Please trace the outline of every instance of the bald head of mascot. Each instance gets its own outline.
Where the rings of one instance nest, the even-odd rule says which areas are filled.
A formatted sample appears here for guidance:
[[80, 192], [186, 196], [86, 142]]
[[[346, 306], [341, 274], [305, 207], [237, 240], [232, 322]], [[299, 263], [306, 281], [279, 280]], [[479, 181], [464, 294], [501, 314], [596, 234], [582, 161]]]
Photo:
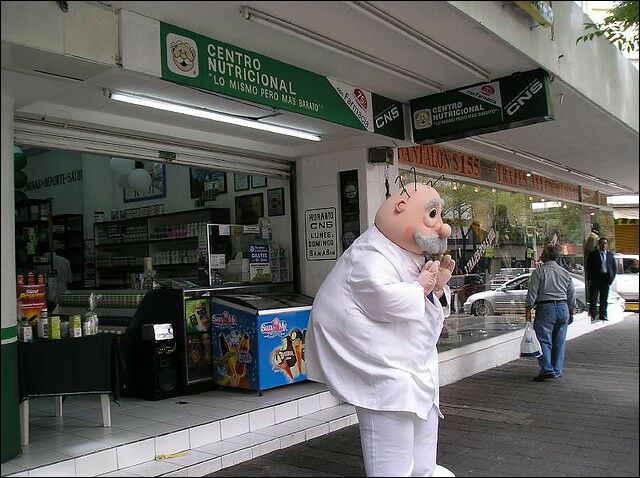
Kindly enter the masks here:
[[385, 237], [400, 247], [415, 254], [437, 256], [445, 252], [447, 248], [447, 240], [451, 234], [451, 227], [442, 221], [442, 213], [444, 204], [438, 192], [432, 187], [422, 184], [412, 184], [405, 189], [400, 190], [385, 201], [378, 210], [375, 219], [375, 225]]

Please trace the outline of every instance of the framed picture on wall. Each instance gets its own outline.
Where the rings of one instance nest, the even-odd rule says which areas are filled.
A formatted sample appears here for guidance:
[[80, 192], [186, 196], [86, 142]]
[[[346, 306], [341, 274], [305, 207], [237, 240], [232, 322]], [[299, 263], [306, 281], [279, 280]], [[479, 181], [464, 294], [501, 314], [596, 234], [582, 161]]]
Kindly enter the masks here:
[[285, 214], [284, 193], [284, 188], [278, 188], [274, 189], [267, 189], [267, 196], [268, 216], [272, 217], [275, 216], [281, 216]]
[[264, 216], [263, 193], [258, 193], [256, 194], [252, 194], [235, 197], [235, 210], [236, 218], [235, 223], [241, 225], [251, 225], [258, 224], [259, 218]]
[[256, 176], [252, 175], [251, 178], [251, 188], [257, 188], [266, 187], [267, 183], [267, 179], [266, 176]]
[[249, 188], [249, 175], [241, 174], [234, 174], [234, 191], [239, 191], [248, 190]]
[[201, 168], [190, 167], [190, 198], [198, 198], [202, 196], [205, 191], [215, 190], [217, 194], [222, 194], [227, 192], [227, 181], [225, 172]]
[[[151, 179], [148, 189], [144, 191], [137, 191], [130, 187], [123, 188], [123, 201], [125, 203], [166, 197], [166, 165], [162, 163], [157, 163], [145, 161], [136, 161], [136, 163], [140, 163], [143, 165], [143, 169], [147, 171]], [[135, 168], [134, 170], [131, 174], [135, 173]]]

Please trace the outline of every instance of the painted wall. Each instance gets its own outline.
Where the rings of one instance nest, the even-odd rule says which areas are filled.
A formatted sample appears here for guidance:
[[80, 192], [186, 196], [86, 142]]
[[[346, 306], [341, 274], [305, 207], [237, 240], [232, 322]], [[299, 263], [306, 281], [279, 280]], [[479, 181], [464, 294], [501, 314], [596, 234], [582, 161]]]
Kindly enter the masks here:
[[82, 199], [83, 193], [83, 165], [80, 153], [68, 151], [49, 151], [27, 157], [27, 166], [23, 170], [28, 179], [27, 186], [23, 189], [30, 199], [40, 199], [53, 198], [52, 205], [52, 211], [54, 215], [61, 214], [75, 214], [82, 213], [83, 203]]
[[339, 171], [357, 169], [360, 201], [360, 225], [361, 233], [368, 228], [367, 191], [367, 152], [365, 148], [356, 148], [304, 157], [297, 161], [298, 221], [298, 234], [301, 281], [301, 291], [305, 294], [314, 296], [323, 281], [335, 264], [335, 260], [306, 261], [305, 234], [305, 211], [309, 209], [336, 207], [337, 215], [337, 253], [339, 258], [342, 252], [341, 247], [340, 197], [339, 184]]

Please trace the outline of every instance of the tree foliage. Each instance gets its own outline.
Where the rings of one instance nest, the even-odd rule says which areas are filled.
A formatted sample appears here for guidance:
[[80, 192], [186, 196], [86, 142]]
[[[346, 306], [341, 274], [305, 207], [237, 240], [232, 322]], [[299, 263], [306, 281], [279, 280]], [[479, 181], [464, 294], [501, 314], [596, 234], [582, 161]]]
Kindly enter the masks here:
[[617, 1], [609, 11], [609, 15], [605, 17], [602, 23], [598, 24], [590, 22], [584, 23], [585, 30], [590, 32], [577, 38], [576, 43], [589, 41], [599, 37], [603, 37], [613, 44], [621, 51], [633, 52], [639, 50], [638, 28], [639, 18], [639, 8], [640, 2], [636, 1]]

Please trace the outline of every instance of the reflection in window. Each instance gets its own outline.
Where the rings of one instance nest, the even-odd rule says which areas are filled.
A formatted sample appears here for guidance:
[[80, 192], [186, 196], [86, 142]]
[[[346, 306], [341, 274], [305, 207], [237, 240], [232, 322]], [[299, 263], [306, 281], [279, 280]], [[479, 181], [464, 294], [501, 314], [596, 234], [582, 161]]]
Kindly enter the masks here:
[[[609, 238], [613, 238], [613, 217], [612, 213], [558, 200], [552, 200], [527, 193], [512, 192], [475, 184], [466, 184], [457, 180], [441, 179], [436, 188], [444, 201], [443, 219], [452, 227], [452, 233], [448, 242], [449, 252], [457, 263], [450, 284], [452, 292], [452, 316], [446, 320], [439, 344], [440, 351], [470, 343], [524, 327], [524, 300], [528, 285], [528, 279], [511, 283], [516, 277], [532, 272], [538, 265], [543, 247], [548, 244], [559, 244], [563, 252], [559, 263], [569, 271], [577, 281], [576, 286], [584, 291], [583, 269], [585, 240], [591, 229], [590, 220], [597, 220]], [[414, 181], [413, 172], [401, 171], [403, 182], [408, 185]], [[418, 172], [417, 180], [422, 183], [436, 179], [437, 175], [428, 175]]]

